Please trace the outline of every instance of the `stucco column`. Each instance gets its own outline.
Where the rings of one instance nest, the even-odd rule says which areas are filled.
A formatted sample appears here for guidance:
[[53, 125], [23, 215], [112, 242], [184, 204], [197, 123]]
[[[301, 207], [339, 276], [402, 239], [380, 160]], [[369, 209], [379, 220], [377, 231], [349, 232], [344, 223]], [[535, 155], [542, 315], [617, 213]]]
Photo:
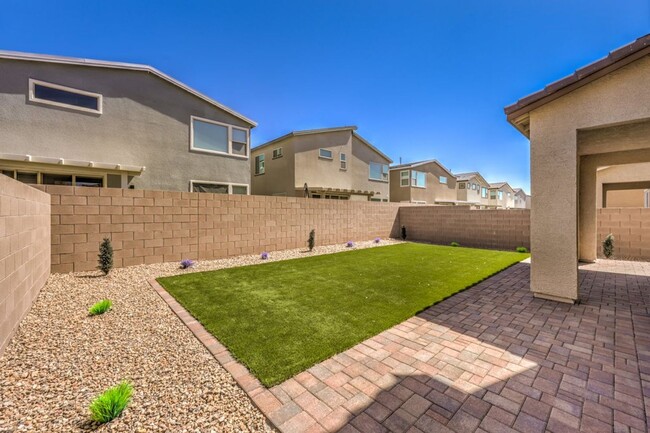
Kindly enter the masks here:
[[597, 163], [596, 158], [589, 156], [580, 156], [579, 197], [579, 208], [580, 210], [578, 223], [579, 229], [579, 257], [580, 261], [589, 262], [594, 262], [597, 257], [597, 212], [596, 208], [597, 196]]
[[577, 143], [576, 130], [569, 127], [561, 128], [556, 119], [540, 110], [531, 114], [531, 123], [530, 141], [531, 147], [531, 183], [533, 199], [531, 213], [531, 290], [536, 297], [571, 303], [578, 299], [578, 272], [577, 268], [578, 254], [577, 222], [578, 216], [577, 196], [578, 176]]

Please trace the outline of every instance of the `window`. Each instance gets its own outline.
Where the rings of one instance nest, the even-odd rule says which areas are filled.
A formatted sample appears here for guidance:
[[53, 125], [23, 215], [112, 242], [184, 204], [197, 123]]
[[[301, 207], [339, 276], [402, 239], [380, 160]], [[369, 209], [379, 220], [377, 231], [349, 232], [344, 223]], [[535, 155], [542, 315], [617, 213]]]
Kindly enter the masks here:
[[389, 170], [388, 165], [384, 164], [371, 162], [369, 165], [369, 179], [374, 180], [384, 181], [388, 182], [388, 174]]
[[503, 199], [503, 193], [502, 191], [498, 191], [498, 199], [501, 200]]
[[441, 184], [447, 184], [447, 177], [445, 176], [439, 176], [439, 180]]
[[320, 150], [319, 148], [319, 156], [320, 158], [329, 159], [333, 159], [333, 154], [331, 150], [321, 148]]
[[244, 195], [248, 194], [248, 185], [242, 185], [205, 181], [191, 181], [191, 192], [209, 193], [220, 194], [240, 194]]
[[407, 170], [402, 170], [404, 171], [400, 171], [400, 186], [405, 187], [405, 186], [409, 186], [409, 171]]
[[476, 190], [477, 188], [477, 184], [472, 183], [472, 190]]
[[44, 82], [39, 80], [29, 79], [29, 100], [32, 101], [60, 107], [101, 114], [102, 112], [102, 95], [55, 84]]
[[274, 149], [272, 155], [272, 159], [276, 159], [279, 158], [283, 156], [282, 149], [283, 148], [276, 148], [278, 149]]
[[416, 187], [425, 188], [426, 186], [426, 173], [413, 170], [411, 172], [411, 186]]
[[72, 175], [68, 175], [48, 174], [42, 173], [42, 184], [47, 185], [57, 185], [72, 186], [73, 182]]
[[191, 138], [191, 150], [212, 153], [227, 154], [239, 157], [248, 157], [249, 134], [247, 130], [210, 120], [191, 116], [191, 130], [190, 134]]
[[94, 187], [103, 187], [103, 178], [94, 177], [80, 176], [75, 176], [75, 186]]
[[481, 187], [481, 197], [483, 198], [487, 198], [488, 196], [488, 189], [485, 187]]
[[255, 157], [255, 169], [254, 171], [255, 175], [261, 175], [265, 173], [265, 158], [264, 154], [262, 154]]
[[496, 199], [496, 191], [490, 191], [490, 199]]
[[466, 184], [463, 182], [462, 182], [457, 185], [459, 185], [459, 189], [466, 189]]
[[512, 198], [511, 197], [511, 193], [509, 191], [507, 194], [508, 199]]
[[340, 156], [340, 169], [343, 170], [347, 170], [347, 164], [346, 155], [345, 153], [341, 153]]

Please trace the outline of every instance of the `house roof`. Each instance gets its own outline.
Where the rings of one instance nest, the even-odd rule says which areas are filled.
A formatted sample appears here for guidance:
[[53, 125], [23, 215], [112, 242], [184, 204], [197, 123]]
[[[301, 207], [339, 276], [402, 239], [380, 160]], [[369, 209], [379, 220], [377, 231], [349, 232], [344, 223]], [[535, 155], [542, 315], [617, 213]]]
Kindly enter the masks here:
[[624, 46], [612, 51], [605, 57], [587, 65], [577, 70], [572, 74], [549, 84], [543, 89], [526, 96], [514, 103], [504, 108], [508, 121], [525, 135], [529, 137], [529, 126], [528, 113], [537, 108], [618, 69], [643, 57], [650, 54], [650, 33]]
[[138, 71], [150, 73], [213, 105], [222, 110], [240, 119], [253, 127], [257, 126], [257, 123], [241, 114], [203, 94], [179, 81], [149, 65], [108, 61], [80, 58], [38, 54], [12, 51], [0, 50], [0, 59], [5, 59], [65, 64], [84, 66]]
[[525, 191], [521, 188], [515, 188], [513, 189], [516, 194], [520, 193], [524, 193], [522, 194], [527, 195]]
[[499, 189], [504, 187], [505, 186], [506, 186], [511, 190], [514, 192], [514, 189], [507, 183], [509, 182], [502, 181], [504, 182], [500, 182], [490, 183], [489, 189]]
[[390, 167], [390, 171], [397, 170], [407, 168], [413, 168], [432, 163], [434, 163], [441, 167], [445, 171], [452, 177], [455, 177], [453, 173], [437, 160], [435, 159], [429, 159], [431, 160], [416, 161], [416, 162], [401, 164]]
[[455, 174], [457, 180], [461, 181], [465, 181], [469, 180], [473, 177], [477, 177], [484, 182], [484, 183], [489, 185], [489, 184], [483, 177], [479, 172], [468, 172], [466, 173], [459, 173]]
[[251, 149], [252, 152], [280, 142], [292, 137], [298, 136], [345, 131], [350, 131], [352, 135], [361, 141], [374, 151], [391, 163], [393, 160], [386, 155], [356, 132], [358, 126], [351, 125], [349, 126], [345, 126], [314, 129], [306, 130], [292, 131], [284, 135], [257, 146]]

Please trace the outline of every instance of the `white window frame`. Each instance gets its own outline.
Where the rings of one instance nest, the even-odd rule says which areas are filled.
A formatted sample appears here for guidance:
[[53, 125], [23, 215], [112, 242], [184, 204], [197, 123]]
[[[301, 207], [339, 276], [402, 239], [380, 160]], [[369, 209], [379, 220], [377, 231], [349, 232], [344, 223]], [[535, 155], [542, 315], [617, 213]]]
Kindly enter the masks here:
[[198, 180], [190, 180], [190, 187], [189, 191], [194, 193], [193, 188], [195, 183], [200, 184], [224, 185], [228, 185], [228, 195], [233, 195], [232, 191], [232, 187], [235, 186], [246, 187], [246, 191], [247, 191], [245, 195], [250, 195], [250, 185], [246, 184], [227, 182], [214, 181]]
[[[409, 187], [410, 185], [410, 170], [401, 170], [400, 173], [400, 187]], [[403, 174], [406, 174], [406, 178], [404, 178]], [[404, 180], [406, 180], [406, 184], [403, 183]]]
[[[333, 151], [325, 148], [319, 148], [319, 152], [318, 156], [320, 159], [333, 160]], [[329, 152], [330, 154], [330, 156], [324, 156], [322, 155], [322, 151]]]
[[[35, 79], [29, 78], [29, 101], [49, 105], [85, 112], [97, 114], [103, 114], [103, 96], [100, 94], [83, 90], [47, 82]], [[35, 95], [35, 85], [39, 85], [78, 94], [97, 98], [98, 102], [98, 108], [97, 110], [89, 108], [76, 106], [71, 104], [62, 103], [45, 99], [37, 98]]]
[[340, 170], [347, 171], [347, 155], [344, 153], [340, 153]]
[[[190, 151], [201, 153], [221, 155], [247, 160], [250, 158], [250, 129], [245, 128], [232, 125], [213, 120], [191, 115], [190, 118]], [[228, 151], [226, 152], [205, 149], [194, 146], [194, 120], [198, 121], [213, 124], [227, 128], [228, 134]], [[246, 155], [241, 155], [233, 154], [232, 151], [233, 135], [231, 130], [236, 129], [246, 132], [247, 143], [246, 144]]]
[[[411, 187], [417, 188], [426, 189], [427, 181], [427, 179], [426, 172], [419, 171], [415, 170], [411, 170], [411, 174], [410, 179], [411, 183]], [[413, 173], [422, 173], [424, 176], [424, 185], [418, 185], [413, 182]], [[416, 181], [417, 179], [417, 174], [416, 176]]]
[[[368, 166], [368, 179], [373, 181], [389, 183], [389, 174], [390, 170], [387, 164], [374, 162], [370, 162]], [[373, 178], [370, 175], [371, 171], [370, 168], [373, 164], [382, 166], [381, 167], [381, 173], [382, 177], [381, 179]], [[386, 171], [384, 174], [384, 167], [386, 167]], [[386, 177], [384, 179], [384, 175], [385, 173]]]
[[[264, 175], [265, 173], [265, 155], [263, 152], [262, 154], [256, 155], [254, 158], [254, 167], [253, 174], [257, 176], [258, 175]], [[258, 172], [257, 170], [258, 160], [261, 156], [263, 163], [263, 164], [260, 171]]]
[[[448, 182], [448, 178], [445, 176], [439, 176], [438, 179], [441, 184], [447, 184]], [[444, 178], [444, 182], [443, 180]]]
[[497, 196], [498, 200], [503, 200], [503, 191], [498, 190], [497, 192]]
[[[480, 190], [481, 194], [481, 198], [489, 199], [489, 189], [485, 187], [479, 187], [481, 188]], [[485, 191], [485, 195], [483, 195], [483, 191]]]
[[277, 159], [283, 157], [282, 148], [283, 147], [278, 147], [280, 148], [273, 149], [272, 154], [272, 159]]

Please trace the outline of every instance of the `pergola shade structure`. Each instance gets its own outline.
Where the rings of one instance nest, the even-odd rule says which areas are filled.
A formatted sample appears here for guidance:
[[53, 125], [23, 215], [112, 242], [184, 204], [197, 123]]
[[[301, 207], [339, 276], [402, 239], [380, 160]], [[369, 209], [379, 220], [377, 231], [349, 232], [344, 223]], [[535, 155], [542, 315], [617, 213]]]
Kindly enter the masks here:
[[531, 153], [531, 192], [535, 198], [531, 212], [531, 291], [538, 297], [571, 303], [579, 299], [577, 261], [595, 261], [599, 242], [596, 229], [597, 179], [598, 168], [607, 166], [650, 162], [650, 35], [646, 35], [590, 65], [505, 108], [508, 121], [530, 139]]

